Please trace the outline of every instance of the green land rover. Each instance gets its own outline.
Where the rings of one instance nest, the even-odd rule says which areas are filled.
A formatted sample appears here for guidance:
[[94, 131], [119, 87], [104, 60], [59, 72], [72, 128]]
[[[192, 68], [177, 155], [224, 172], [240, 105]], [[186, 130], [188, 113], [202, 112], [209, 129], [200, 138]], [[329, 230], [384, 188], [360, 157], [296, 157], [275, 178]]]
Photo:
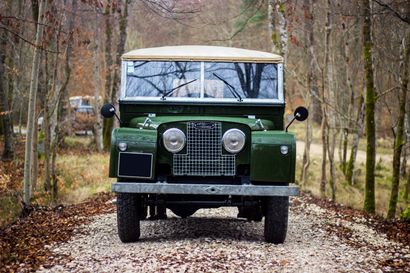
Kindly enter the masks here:
[[[285, 107], [283, 80], [283, 57], [269, 53], [235, 48], [207, 46], [175, 46], [133, 50], [123, 55], [122, 60], [121, 93], [119, 101], [119, 116], [111, 103], [102, 107], [101, 114], [108, 119], [115, 115], [121, 125], [112, 132], [109, 176], [117, 178], [117, 182], [112, 185], [112, 190], [117, 193], [117, 219], [119, 239], [123, 242], [134, 242], [140, 238], [140, 221], [148, 217], [148, 210], [152, 219], [166, 218], [166, 207], [182, 218], [190, 216], [201, 208], [215, 208], [223, 206], [238, 206], [238, 217], [253, 221], [265, 221], [264, 235], [267, 242], [283, 243], [286, 236], [288, 220], [289, 196], [298, 195], [298, 187], [294, 185], [296, 153], [295, 137], [284, 126], [283, 118]], [[308, 114], [306, 108], [300, 107], [295, 111], [294, 120], [304, 120]]]

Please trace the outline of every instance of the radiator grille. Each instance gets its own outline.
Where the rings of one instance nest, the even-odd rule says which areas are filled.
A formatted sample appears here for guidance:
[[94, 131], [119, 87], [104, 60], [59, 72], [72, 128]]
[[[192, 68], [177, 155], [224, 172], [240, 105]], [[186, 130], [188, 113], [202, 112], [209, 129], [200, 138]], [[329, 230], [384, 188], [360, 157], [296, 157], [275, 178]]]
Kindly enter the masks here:
[[222, 152], [222, 132], [221, 123], [215, 122], [189, 122], [187, 125], [187, 154], [174, 154], [173, 159], [173, 171], [174, 175], [210, 176], [235, 176], [235, 155], [224, 155]]

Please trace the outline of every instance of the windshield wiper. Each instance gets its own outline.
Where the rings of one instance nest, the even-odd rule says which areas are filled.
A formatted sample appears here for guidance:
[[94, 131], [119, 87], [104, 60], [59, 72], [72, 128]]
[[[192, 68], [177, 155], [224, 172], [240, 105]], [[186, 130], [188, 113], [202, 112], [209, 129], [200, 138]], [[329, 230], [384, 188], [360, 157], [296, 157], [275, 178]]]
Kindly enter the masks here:
[[238, 97], [238, 101], [241, 102], [243, 101], [241, 96], [239, 95], [234, 87], [225, 80], [216, 74], [214, 73], [212, 74], [216, 77], [229, 87], [228, 89], [229, 89], [233, 96], [234, 95], [237, 99]]
[[161, 100], [165, 100], [165, 96], [166, 97], [170, 95], [177, 89], [184, 86], [189, 84], [197, 80], [198, 79], [194, 79], [194, 80], [181, 84], [167, 92], [162, 95]]

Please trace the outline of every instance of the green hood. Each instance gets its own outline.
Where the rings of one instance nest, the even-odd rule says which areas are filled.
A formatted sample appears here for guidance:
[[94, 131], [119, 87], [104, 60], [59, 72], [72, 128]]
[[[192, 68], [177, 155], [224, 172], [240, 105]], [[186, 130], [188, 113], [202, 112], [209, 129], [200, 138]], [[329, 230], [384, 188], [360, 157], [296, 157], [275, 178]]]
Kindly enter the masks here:
[[159, 116], [157, 117], [139, 117], [133, 118], [130, 122], [129, 126], [133, 128], [140, 128], [156, 130], [161, 124], [168, 123], [180, 122], [195, 121], [211, 121], [226, 122], [243, 124], [249, 126], [252, 131], [272, 130], [274, 127], [272, 122], [268, 120], [262, 119], [243, 118], [231, 117], [205, 116]]

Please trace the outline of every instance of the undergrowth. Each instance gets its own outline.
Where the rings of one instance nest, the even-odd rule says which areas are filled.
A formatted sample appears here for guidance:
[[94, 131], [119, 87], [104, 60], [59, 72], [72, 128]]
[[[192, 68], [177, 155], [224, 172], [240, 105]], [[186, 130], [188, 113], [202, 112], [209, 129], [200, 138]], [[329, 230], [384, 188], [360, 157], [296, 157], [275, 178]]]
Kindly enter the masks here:
[[[335, 181], [336, 187], [336, 202], [354, 208], [359, 209], [363, 209], [364, 195], [365, 167], [365, 163], [357, 163], [355, 174], [356, 172], [355, 180], [353, 185], [347, 182], [339, 168], [336, 168], [336, 177]], [[376, 204], [376, 213], [382, 216], [386, 216], [391, 192], [391, 182], [392, 178], [391, 169], [392, 169], [391, 162], [378, 161], [377, 163], [375, 176], [376, 188], [375, 194]], [[321, 173], [321, 158], [317, 157], [312, 157], [307, 182], [305, 185], [300, 185], [302, 190], [312, 193], [315, 196], [320, 197], [321, 195], [320, 189]], [[403, 196], [407, 178], [403, 177], [400, 183], [400, 187], [399, 200], [397, 210], [397, 216], [399, 217], [401, 212], [405, 210], [410, 200], [404, 200]], [[331, 199], [331, 190], [329, 182], [330, 175], [327, 171], [326, 198]], [[297, 159], [296, 178], [299, 183], [301, 168], [301, 158]]]
[[[58, 192], [57, 199], [53, 199], [52, 196], [44, 191], [44, 179], [43, 160], [45, 158], [40, 156], [39, 165], [40, 173], [37, 180], [37, 186], [32, 195], [32, 204], [37, 205], [73, 204], [79, 203], [99, 192], [109, 192], [113, 180], [108, 178], [109, 158], [109, 153], [97, 153], [92, 145], [92, 138], [88, 137], [67, 137], [62, 148], [57, 157], [57, 170]], [[23, 194], [22, 188], [23, 180], [24, 141], [19, 141], [17, 148], [17, 152], [16, 159], [12, 162], [8, 162], [0, 164], [0, 227], [14, 221], [21, 213], [23, 206], [21, 201]]]

